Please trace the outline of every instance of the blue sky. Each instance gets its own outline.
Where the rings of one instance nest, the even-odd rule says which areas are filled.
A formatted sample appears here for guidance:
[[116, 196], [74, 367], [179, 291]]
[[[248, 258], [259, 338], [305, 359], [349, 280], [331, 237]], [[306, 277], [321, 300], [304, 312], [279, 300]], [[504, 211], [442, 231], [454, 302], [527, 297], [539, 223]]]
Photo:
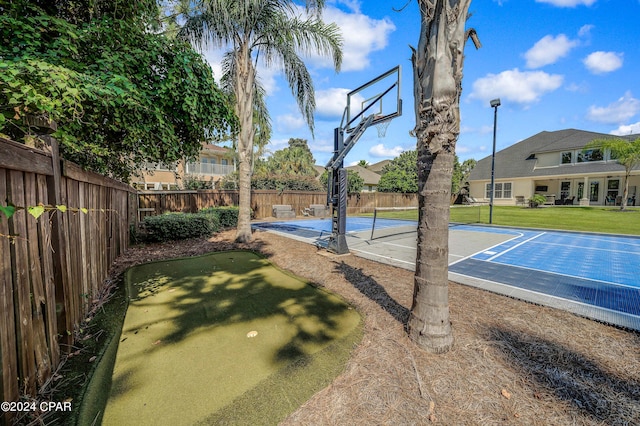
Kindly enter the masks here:
[[[491, 154], [493, 134], [493, 109], [489, 106], [490, 99], [501, 98], [501, 105], [498, 110], [497, 151], [540, 132], [572, 128], [609, 134], [627, 135], [640, 132], [640, 55], [638, 23], [640, 0], [474, 0], [469, 8], [472, 15], [467, 24], [478, 32], [482, 47], [477, 51], [470, 40], [466, 45], [461, 110], [461, 131], [456, 150], [461, 161], [470, 158], [478, 160]], [[385, 138], [378, 138], [375, 128], [369, 128], [345, 160], [346, 165], [363, 160], [372, 163], [393, 158], [405, 150], [415, 149], [416, 140], [408, 134], [416, 122], [413, 107], [413, 79], [409, 45], [417, 46], [420, 21], [417, 0], [413, 0], [399, 13], [391, 8], [400, 9], [409, 0], [328, 0], [323, 16], [324, 22], [335, 22], [342, 28], [344, 59], [341, 73], [336, 74], [328, 62], [313, 57], [305, 61], [313, 77], [316, 92], [315, 139], [306, 127], [289, 88], [277, 69], [259, 69], [261, 80], [268, 93], [268, 104], [273, 126], [272, 140], [268, 147], [271, 152], [285, 147], [290, 137], [307, 139], [317, 164], [327, 164], [333, 149], [333, 129], [338, 126], [346, 103], [346, 93], [396, 65], [402, 66], [403, 116], [391, 121]], [[219, 79], [219, 52], [208, 52], [206, 56]]]

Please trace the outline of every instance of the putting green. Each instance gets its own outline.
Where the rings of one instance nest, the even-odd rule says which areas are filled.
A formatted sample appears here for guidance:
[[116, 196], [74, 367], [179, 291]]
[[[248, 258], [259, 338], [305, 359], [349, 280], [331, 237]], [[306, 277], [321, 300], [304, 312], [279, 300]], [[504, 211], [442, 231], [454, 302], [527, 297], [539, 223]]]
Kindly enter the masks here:
[[[106, 406], [102, 420], [105, 425], [138, 424], [275, 424], [335, 378], [343, 369], [350, 352], [362, 335], [360, 315], [340, 298], [280, 270], [252, 251], [216, 252], [205, 256], [146, 264], [129, 269], [126, 278], [130, 300], [113, 365], [111, 383], [92, 384], [93, 391], [86, 394], [94, 408], [85, 410], [80, 419], [95, 419], [96, 402], [102, 391]], [[108, 350], [102, 362], [109, 363]]]

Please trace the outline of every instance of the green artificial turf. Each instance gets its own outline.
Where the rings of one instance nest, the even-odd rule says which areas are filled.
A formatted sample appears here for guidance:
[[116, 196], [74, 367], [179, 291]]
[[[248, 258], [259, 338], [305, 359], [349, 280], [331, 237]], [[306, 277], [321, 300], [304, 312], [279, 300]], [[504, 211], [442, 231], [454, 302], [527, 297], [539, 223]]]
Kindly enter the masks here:
[[102, 421], [104, 425], [215, 424], [276, 424], [319, 390], [328, 384], [342, 371], [352, 349], [362, 336], [360, 315], [340, 298], [280, 270], [255, 253], [244, 251], [214, 253], [200, 257], [158, 262], [137, 266], [127, 271], [126, 279], [130, 301], [116, 353], [107, 349], [101, 362], [106, 365], [104, 372], [110, 372], [109, 363], [113, 366], [112, 376], [102, 374], [89, 392], [92, 408], [84, 410], [83, 419], [100, 418], [100, 400], [107, 402]]

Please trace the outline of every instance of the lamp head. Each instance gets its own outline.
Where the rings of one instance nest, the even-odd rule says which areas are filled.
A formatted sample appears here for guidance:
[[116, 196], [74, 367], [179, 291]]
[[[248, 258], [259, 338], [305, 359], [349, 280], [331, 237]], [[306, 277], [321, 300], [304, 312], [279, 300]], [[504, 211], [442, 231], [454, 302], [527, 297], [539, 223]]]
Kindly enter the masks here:
[[501, 105], [500, 99], [498, 98], [490, 101], [490, 106], [493, 107], [497, 107]]

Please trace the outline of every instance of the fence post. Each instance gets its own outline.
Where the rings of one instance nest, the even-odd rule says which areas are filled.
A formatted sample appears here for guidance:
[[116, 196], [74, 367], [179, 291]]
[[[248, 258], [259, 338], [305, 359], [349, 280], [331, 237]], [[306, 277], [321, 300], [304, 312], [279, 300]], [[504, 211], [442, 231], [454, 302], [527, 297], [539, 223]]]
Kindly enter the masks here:
[[[69, 348], [74, 336], [69, 332], [73, 331], [73, 324], [69, 324], [70, 319], [68, 315], [68, 301], [64, 291], [67, 279], [68, 265], [66, 256], [68, 252], [65, 235], [66, 223], [64, 215], [56, 212], [51, 218], [51, 246], [53, 253], [54, 285], [55, 291], [57, 318], [57, 330], [61, 340], [56, 344], [66, 344]], [[49, 135], [58, 128], [54, 121], [40, 121], [36, 122], [40, 139], [47, 143], [51, 153], [53, 176], [47, 176], [48, 199], [55, 205], [64, 205], [65, 201], [62, 192], [62, 175], [58, 141]]]

